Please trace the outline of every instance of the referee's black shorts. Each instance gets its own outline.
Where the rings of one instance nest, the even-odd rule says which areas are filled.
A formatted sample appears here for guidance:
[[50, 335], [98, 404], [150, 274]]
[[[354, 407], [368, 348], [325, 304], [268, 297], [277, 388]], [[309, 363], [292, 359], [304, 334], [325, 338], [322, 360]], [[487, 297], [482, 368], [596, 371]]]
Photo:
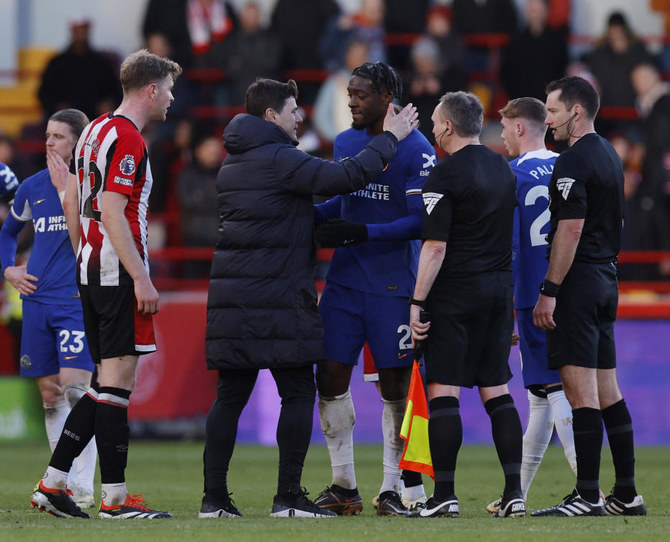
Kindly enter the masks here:
[[511, 272], [498, 272], [478, 275], [472, 277], [439, 282], [434, 285], [428, 297], [431, 325], [425, 351], [426, 380], [442, 384], [465, 387], [490, 387], [505, 384], [513, 377], [508, 364], [513, 328], [513, 287]]
[[589, 368], [612, 369], [616, 367], [616, 357], [614, 335], [614, 325], [616, 318], [618, 302], [618, 287], [615, 264], [611, 263], [598, 264], [574, 262], [564, 280], [556, 300], [556, 307], [553, 317], [557, 328], [546, 332], [549, 369], [557, 369], [565, 365], [571, 365]]

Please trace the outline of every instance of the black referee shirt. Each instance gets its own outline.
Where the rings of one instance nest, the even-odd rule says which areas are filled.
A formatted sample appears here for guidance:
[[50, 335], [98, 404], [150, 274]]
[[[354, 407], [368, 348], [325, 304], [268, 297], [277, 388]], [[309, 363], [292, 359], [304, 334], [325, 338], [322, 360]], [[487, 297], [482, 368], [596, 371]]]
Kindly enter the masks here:
[[624, 201], [624, 179], [621, 161], [613, 147], [608, 141], [594, 132], [583, 136], [557, 158], [549, 186], [551, 221], [551, 228], [548, 237], [548, 255], [550, 255], [551, 245], [559, 221], [565, 219], [586, 219], [575, 257], [575, 261], [589, 263], [603, 263], [615, 261], [620, 248]]
[[423, 238], [447, 242], [446, 255], [437, 279], [462, 278], [481, 273], [511, 270], [511, 248], [516, 184], [515, 177], [506, 160], [499, 154], [482, 145], [468, 145], [440, 162], [431, 172], [423, 188]]

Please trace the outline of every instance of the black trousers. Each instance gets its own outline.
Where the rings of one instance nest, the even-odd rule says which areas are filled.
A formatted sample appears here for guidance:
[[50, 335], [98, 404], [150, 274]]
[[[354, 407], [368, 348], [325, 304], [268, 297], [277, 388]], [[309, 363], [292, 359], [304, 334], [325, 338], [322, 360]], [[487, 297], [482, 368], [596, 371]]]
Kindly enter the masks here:
[[[299, 367], [270, 369], [282, 401], [277, 430], [277, 440], [279, 451], [278, 493], [295, 492], [300, 490], [302, 469], [311, 438], [315, 392], [314, 373], [313, 364]], [[217, 387], [217, 397], [209, 413], [206, 426], [206, 442], [204, 454], [204, 468], [205, 492], [212, 497], [222, 498], [228, 494], [227, 475], [236, 440], [239, 418], [252, 392], [258, 376], [258, 369], [247, 370], [220, 370]]]

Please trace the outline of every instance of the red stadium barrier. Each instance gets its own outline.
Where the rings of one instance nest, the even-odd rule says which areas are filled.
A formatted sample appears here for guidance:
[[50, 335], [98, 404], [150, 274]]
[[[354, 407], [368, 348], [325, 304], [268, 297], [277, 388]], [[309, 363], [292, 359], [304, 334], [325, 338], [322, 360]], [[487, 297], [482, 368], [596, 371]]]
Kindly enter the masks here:
[[670, 260], [670, 251], [623, 251], [619, 254], [618, 261], [620, 264], [639, 263], [658, 263]]
[[222, 70], [217, 68], [196, 68], [185, 71], [185, 75], [188, 80], [197, 83], [217, 83], [225, 81], [227, 77], [226, 73]]
[[[150, 250], [150, 258], [152, 261], [156, 259], [167, 260], [207, 260], [211, 258], [214, 249], [207, 247], [191, 247], [170, 246], [157, 249]], [[618, 261], [621, 264], [646, 263], [657, 263], [670, 260], [670, 251], [623, 251], [619, 254]], [[319, 248], [317, 251], [317, 258], [321, 261], [329, 261], [332, 257], [334, 253], [334, 249], [330, 248]]]
[[205, 370], [205, 336], [206, 314], [205, 298], [202, 294], [167, 295], [160, 312], [154, 318], [154, 322], [158, 351], [152, 354], [141, 356], [138, 367], [137, 386], [133, 392], [128, 413], [131, 420], [155, 420], [185, 417], [205, 416], [209, 410], [216, 393], [217, 372]]
[[633, 107], [611, 106], [604, 106], [599, 109], [598, 116], [599, 119], [616, 120], [637, 120], [639, 117], [637, 110]]
[[[618, 283], [621, 295], [619, 307], [619, 318], [641, 318], [645, 319], [662, 318], [670, 318], [670, 281], [629, 281], [623, 280]], [[181, 262], [190, 260], [209, 261], [214, 250], [206, 248], [167, 247], [159, 250], [150, 251], [150, 260], [153, 266], [160, 269], [162, 263]], [[158, 290], [167, 291], [203, 291], [208, 288], [208, 279], [192, 279], [176, 278], [172, 276], [161, 276], [160, 270], [153, 279]], [[622, 251], [619, 256], [619, 264], [627, 264], [657, 263], [670, 260], [670, 251]], [[318, 249], [317, 254], [317, 259], [322, 262], [329, 262], [332, 258], [335, 249]], [[316, 280], [317, 290], [321, 292], [325, 284], [324, 280]]]
[[492, 49], [499, 49], [509, 44], [510, 39], [508, 35], [503, 33], [484, 33], [480, 34], [464, 34], [462, 37], [464, 42], [469, 46], [482, 47]]
[[670, 319], [670, 303], [666, 302], [661, 302], [652, 304], [648, 303], [642, 304], [631, 304], [620, 301], [617, 313], [617, 318], [622, 319], [642, 319], [647, 320], [666, 319]]
[[423, 35], [419, 33], [387, 33], [385, 36], [385, 42], [387, 46], [404, 46], [409, 47], [413, 46], [415, 42], [419, 40]]

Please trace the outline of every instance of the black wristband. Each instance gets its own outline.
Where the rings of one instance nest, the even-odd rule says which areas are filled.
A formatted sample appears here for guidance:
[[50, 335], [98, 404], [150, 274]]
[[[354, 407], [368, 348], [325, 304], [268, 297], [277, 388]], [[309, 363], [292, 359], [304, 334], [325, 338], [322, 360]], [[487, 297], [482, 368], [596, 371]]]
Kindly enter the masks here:
[[415, 305], [420, 307], [423, 308], [425, 307], [425, 300], [418, 300], [412, 297], [410, 297], [409, 300], [409, 305]]
[[560, 285], [552, 282], [545, 279], [540, 286], [540, 293], [547, 297], [553, 297], [553, 298], [557, 297], [559, 291]]

